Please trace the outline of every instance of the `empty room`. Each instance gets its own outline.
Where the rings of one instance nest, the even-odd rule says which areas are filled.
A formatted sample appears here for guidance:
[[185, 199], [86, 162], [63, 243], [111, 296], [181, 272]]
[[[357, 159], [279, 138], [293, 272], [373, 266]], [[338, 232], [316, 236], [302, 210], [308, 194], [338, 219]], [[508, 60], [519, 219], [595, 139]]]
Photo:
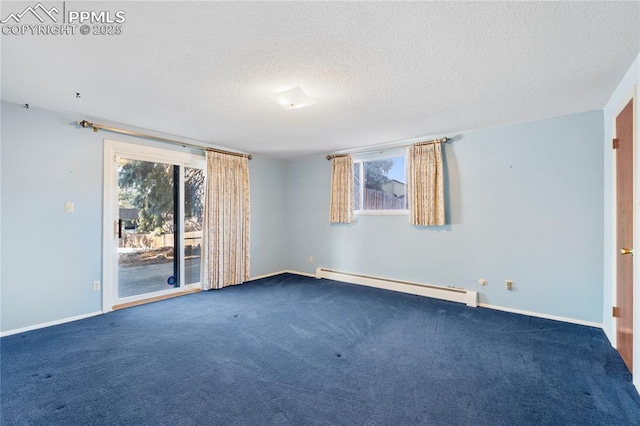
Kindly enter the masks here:
[[550, 2], [367, 2], [41, 1], [0, 3], [1, 50], [0, 159], [0, 417], [1, 425], [640, 425], [640, 263], [634, 255], [634, 241], [640, 241], [639, 105], [640, 65], [640, 1]]

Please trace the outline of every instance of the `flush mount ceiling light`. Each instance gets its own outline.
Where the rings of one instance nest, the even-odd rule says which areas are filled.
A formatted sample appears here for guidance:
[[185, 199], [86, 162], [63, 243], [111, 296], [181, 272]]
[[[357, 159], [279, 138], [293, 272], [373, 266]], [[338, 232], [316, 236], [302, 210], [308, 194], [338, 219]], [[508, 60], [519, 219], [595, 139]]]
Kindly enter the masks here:
[[317, 101], [313, 99], [299, 87], [296, 87], [291, 89], [274, 93], [270, 95], [270, 98], [280, 105], [286, 109], [296, 109], [312, 105], [316, 103]]

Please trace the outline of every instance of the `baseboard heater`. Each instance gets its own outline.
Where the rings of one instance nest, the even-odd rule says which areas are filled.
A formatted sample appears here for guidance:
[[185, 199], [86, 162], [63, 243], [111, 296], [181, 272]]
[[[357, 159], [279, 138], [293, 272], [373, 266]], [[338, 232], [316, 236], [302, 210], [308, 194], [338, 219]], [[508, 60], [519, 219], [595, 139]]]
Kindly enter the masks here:
[[337, 271], [320, 267], [316, 269], [316, 279], [323, 278], [384, 289], [406, 293], [462, 303], [474, 307], [478, 307], [478, 296], [476, 291], [471, 291], [459, 288], [432, 285], [364, 275]]

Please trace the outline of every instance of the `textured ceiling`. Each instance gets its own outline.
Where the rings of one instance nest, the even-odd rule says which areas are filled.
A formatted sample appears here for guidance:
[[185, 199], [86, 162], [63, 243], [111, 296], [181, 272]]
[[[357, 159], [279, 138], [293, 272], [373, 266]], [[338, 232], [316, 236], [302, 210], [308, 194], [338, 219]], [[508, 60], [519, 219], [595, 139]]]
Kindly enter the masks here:
[[[286, 159], [425, 136], [452, 135], [459, 131], [601, 109], [640, 50], [640, 2], [433, 2], [425, 3], [371, 2], [327, 3], [312, 2], [256, 3], [202, 2], [66, 2], [91, 10], [126, 11], [123, 35], [101, 36], [2, 36], [2, 100], [78, 114], [79, 119], [87, 116], [208, 142], [219, 146]], [[306, 108], [287, 111], [268, 98], [270, 92], [300, 86], [319, 103]], [[1, 17], [20, 11], [31, 3], [2, 2]]]

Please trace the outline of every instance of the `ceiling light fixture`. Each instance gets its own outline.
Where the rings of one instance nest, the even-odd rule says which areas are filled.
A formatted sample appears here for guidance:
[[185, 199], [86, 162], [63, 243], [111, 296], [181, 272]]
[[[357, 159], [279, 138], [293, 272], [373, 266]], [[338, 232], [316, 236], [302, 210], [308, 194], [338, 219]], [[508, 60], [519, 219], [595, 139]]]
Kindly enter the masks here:
[[274, 93], [268, 96], [273, 100], [284, 108], [287, 109], [297, 109], [315, 104], [317, 101], [313, 99], [298, 86], [294, 88], [287, 90]]

